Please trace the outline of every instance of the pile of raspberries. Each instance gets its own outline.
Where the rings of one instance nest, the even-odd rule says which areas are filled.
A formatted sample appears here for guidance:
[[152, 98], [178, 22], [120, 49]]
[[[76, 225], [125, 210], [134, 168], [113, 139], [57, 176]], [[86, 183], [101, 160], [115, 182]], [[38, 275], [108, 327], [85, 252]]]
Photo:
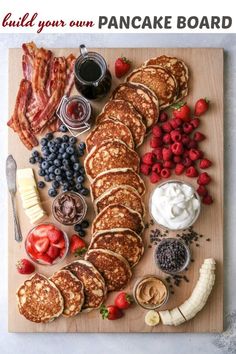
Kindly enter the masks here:
[[175, 175], [180, 175], [184, 174], [188, 177], [193, 178], [197, 178], [198, 187], [197, 191], [204, 204], [211, 204], [213, 200], [206, 187], [211, 181], [210, 175], [206, 172], [199, 172], [199, 169], [204, 170], [209, 168], [212, 164], [212, 163], [209, 159], [205, 158], [203, 152], [198, 148], [199, 143], [205, 139], [205, 135], [195, 129], [197, 129], [200, 123], [200, 118], [194, 118], [187, 122], [181, 119], [177, 118], [168, 119], [168, 115], [165, 111], [160, 114], [159, 120], [160, 124], [153, 126], [152, 131], [152, 135], [150, 140], [150, 144], [152, 151], [144, 154], [141, 159], [140, 172], [147, 176], [149, 175], [151, 183], [157, 183], [163, 178], [169, 178], [174, 170]]

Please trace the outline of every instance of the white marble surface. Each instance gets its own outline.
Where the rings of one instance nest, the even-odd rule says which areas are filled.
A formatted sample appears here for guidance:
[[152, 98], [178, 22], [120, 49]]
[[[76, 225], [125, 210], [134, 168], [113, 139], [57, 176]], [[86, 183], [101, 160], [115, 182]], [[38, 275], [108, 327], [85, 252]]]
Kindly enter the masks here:
[[[53, 354], [78, 353], [82, 354], [89, 353], [97, 354], [110, 353], [116, 354], [118, 353], [127, 354], [132, 352], [136, 354], [153, 353], [171, 354], [176, 353], [180, 354], [189, 353], [227, 353], [231, 354], [236, 353], [236, 298], [235, 294], [236, 288], [235, 282], [236, 276], [236, 239], [235, 235], [236, 225], [235, 210], [236, 190], [235, 186], [236, 174], [235, 166], [236, 162], [236, 105], [235, 101], [236, 93], [236, 35], [161, 35], [157, 34], [143, 35], [53, 35], [0, 35], [0, 115], [1, 119], [0, 128], [0, 182], [0, 217], [1, 223], [0, 272], [1, 276], [0, 295], [0, 354], [16, 354], [48, 353]], [[225, 314], [231, 314], [230, 327], [226, 324], [226, 331], [223, 335], [205, 334], [62, 334], [7, 334], [7, 219], [5, 169], [5, 159], [7, 155], [7, 133], [6, 122], [8, 118], [7, 83], [8, 69], [7, 65], [8, 53], [7, 49], [11, 47], [20, 47], [22, 42], [35, 40], [38, 45], [50, 47], [77, 47], [82, 42], [91, 47], [95, 46], [104, 47], [223, 47], [225, 51], [225, 194], [225, 231], [224, 235], [225, 243]]]

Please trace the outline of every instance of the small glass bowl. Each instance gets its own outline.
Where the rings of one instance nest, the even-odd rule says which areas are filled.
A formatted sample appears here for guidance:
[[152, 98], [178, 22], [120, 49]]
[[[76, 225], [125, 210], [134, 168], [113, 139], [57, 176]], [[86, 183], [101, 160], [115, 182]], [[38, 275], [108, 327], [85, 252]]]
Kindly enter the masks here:
[[[69, 250], [69, 239], [67, 233], [60, 229], [55, 225], [52, 223], [43, 223], [37, 225], [29, 231], [26, 237], [25, 242], [25, 249], [26, 253], [28, 256], [34, 263], [46, 266], [52, 266], [57, 264], [63, 261], [67, 255]], [[29, 237], [31, 233], [33, 233], [35, 229], [42, 225], [51, 225], [62, 232], [65, 242], [65, 251], [62, 257], [58, 256], [52, 263], [48, 263], [44, 262], [39, 259], [37, 259], [27, 251], [27, 249], [28, 237]]]
[[[154, 259], [155, 263], [159, 269], [163, 272], [167, 274], [177, 274], [183, 272], [188, 266], [190, 262], [191, 258], [191, 253], [189, 248], [185, 242], [181, 239], [176, 237], [169, 237], [161, 240], [159, 244], [157, 246], [154, 252]], [[187, 254], [186, 261], [181, 268], [174, 272], [168, 272], [162, 268], [158, 260], [158, 259], [157, 255], [159, 247], [170, 240], [172, 240], [177, 241], [183, 245], [185, 249]]]
[[[197, 220], [200, 214], [201, 208], [201, 200], [199, 196], [194, 187], [190, 184], [183, 181], [172, 179], [173, 180], [168, 180], [164, 182], [159, 184], [152, 192], [149, 199], [149, 212], [151, 216], [160, 227], [165, 230], [174, 231], [179, 231], [187, 229], [193, 225]], [[159, 188], [166, 184], [170, 184], [168, 183], [175, 183], [184, 184], [194, 189], [194, 194], [196, 198], [199, 202], [199, 207], [197, 211], [196, 210], [195, 215], [194, 217], [190, 223], [184, 227], [172, 229], [158, 222], [158, 221], [154, 216], [152, 213], [152, 209], [151, 205], [152, 203], [152, 199], [153, 195], [157, 188]]]
[[[59, 194], [54, 200], [52, 206], [52, 213], [54, 218], [60, 223], [67, 226], [74, 225], [79, 223], [85, 218], [87, 211], [87, 205], [85, 200], [79, 193], [72, 191], [67, 191], [69, 192], [64, 192]], [[77, 219], [70, 223], [68, 222], [62, 222], [57, 216], [55, 210], [55, 204], [59, 198], [60, 198], [64, 195], [66, 195], [67, 194], [71, 194], [75, 196], [75, 198], [79, 198], [83, 206], [84, 211], [83, 212], [81, 215], [79, 215]]]
[[[166, 304], [169, 298], [169, 289], [167, 284], [164, 280], [159, 277], [155, 275], [150, 275], [150, 274], [139, 278], [136, 282], [133, 289], [133, 297], [136, 303], [141, 307], [147, 310], [154, 310]], [[166, 288], [167, 293], [165, 298], [161, 304], [155, 305], [151, 305], [140, 303], [138, 299], [137, 298], [136, 293], [138, 286], [143, 280], [147, 279], [149, 278], [154, 278], [163, 283]]]

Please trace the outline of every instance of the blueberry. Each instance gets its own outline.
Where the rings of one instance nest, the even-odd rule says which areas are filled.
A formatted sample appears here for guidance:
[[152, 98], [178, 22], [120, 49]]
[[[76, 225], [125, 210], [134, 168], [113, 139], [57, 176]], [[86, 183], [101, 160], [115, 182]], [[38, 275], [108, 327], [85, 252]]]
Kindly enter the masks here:
[[48, 173], [53, 173], [55, 171], [56, 167], [53, 165], [51, 166], [50, 166], [48, 170], [50, 172]]
[[55, 141], [57, 145], [58, 144], [61, 144], [62, 142], [62, 138], [60, 137], [56, 137]]
[[55, 159], [54, 161], [54, 165], [57, 167], [61, 166], [61, 161], [59, 159]]
[[57, 175], [56, 173], [56, 169], [55, 171], [56, 176], [55, 179], [56, 181], [60, 182], [62, 179], [61, 175]]
[[42, 163], [43, 159], [40, 155], [39, 157], [37, 157], [35, 158], [36, 162], [41, 163]]
[[78, 176], [77, 179], [78, 183], [83, 183], [84, 181], [84, 177], [82, 176]]
[[58, 147], [56, 146], [51, 146], [49, 149], [50, 152], [53, 153], [57, 152], [58, 151]]
[[79, 163], [74, 163], [73, 166], [74, 171], [78, 171], [80, 167], [81, 167]]
[[57, 156], [58, 161], [59, 160], [62, 160], [62, 154], [59, 153]]
[[84, 187], [84, 188], [81, 189], [80, 193], [85, 196], [88, 196], [89, 194], [89, 189], [88, 189]]
[[69, 158], [69, 154], [66, 152], [62, 154], [63, 159], [68, 159]]
[[64, 187], [62, 189], [63, 192], [68, 192], [68, 188]]
[[58, 189], [60, 187], [60, 183], [56, 180], [55, 179], [52, 183], [52, 187], [55, 189]]
[[83, 231], [82, 230], [81, 224], [77, 224], [74, 226], [74, 230], [79, 233], [81, 232], [79, 231]]
[[45, 176], [46, 172], [45, 170], [41, 169], [39, 169], [38, 174], [40, 176]]
[[74, 148], [70, 146], [66, 149], [66, 153], [67, 153], [71, 155], [75, 152]]
[[69, 183], [68, 182], [64, 182], [63, 187], [64, 188], [68, 188], [69, 187]]
[[46, 157], [50, 154], [49, 149], [45, 148], [43, 150], [42, 148], [42, 153], [44, 157]]
[[48, 140], [52, 140], [53, 138], [53, 133], [49, 132], [51, 133], [47, 133], [45, 136], [46, 139]]
[[45, 183], [43, 181], [39, 181], [38, 184], [38, 188], [42, 189], [43, 188], [45, 187]]
[[35, 164], [36, 162], [35, 158], [34, 157], [30, 157], [29, 162], [31, 164]]
[[40, 141], [41, 146], [46, 146], [48, 141], [46, 140], [48, 139], [42, 138]]
[[76, 163], [78, 161], [78, 157], [74, 154], [70, 157], [71, 162]]
[[81, 183], [77, 183], [76, 186], [76, 188], [79, 192], [82, 188], [83, 190], [83, 187]]
[[79, 171], [83, 176], [85, 174], [85, 170], [84, 167], [80, 167]]
[[52, 140], [50, 140], [47, 145], [49, 148], [55, 146], [55, 142]]
[[50, 188], [48, 191], [48, 195], [51, 197], [55, 197], [57, 195], [57, 191], [53, 188]]
[[73, 176], [73, 172], [71, 170], [67, 170], [66, 172], [66, 176], [69, 177], [69, 176]]
[[32, 156], [35, 157], [39, 157], [39, 152], [36, 150], [35, 149], [32, 153]]
[[84, 142], [80, 142], [79, 145], [79, 149], [84, 150], [86, 146]]
[[49, 177], [52, 182], [55, 178], [55, 174], [54, 173], [51, 173], [50, 172]]
[[86, 235], [86, 231], [82, 229], [78, 232], [80, 237], [85, 237]]
[[67, 127], [63, 124], [61, 124], [59, 130], [64, 133], [68, 131]]
[[54, 172], [56, 176], [62, 175], [61, 174], [61, 169], [57, 168], [56, 168]]
[[49, 175], [45, 175], [44, 180], [46, 181], [44, 182], [49, 182], [50, 180]]
[[62, 138], [63, 142], [68, 142], [69, 140], [69, 136], [67, 135], [63, 135]]
[[56, 154], [55, 153], [51, 153], [48, 157], [49, 160], [54, 161], [56, 158]]
[[80, 149], [78, 151], [78, 156], [81, 157], [84, 155], [84, 151]]
[[47, 161], [43, 161], [42, 164], [42, 169], [44, 169], [44, 170], [50, 167], [49, 166], [49, 165]]
[[69, 143], [73, 145], [77, 142], [77, 141], [76, 137], [73, 136], [69, 138]]
[[65, 149], [61, 147], [59, 149], [59, 153], [62, 154], [65, 152]]
[[89, 221], [88, 220], [84, 220], [81, 222], [81, 226], [84, 230], [84, 228], [88, 228], [89, 226]]
[[65, 142], [64, 141], [61, 145], [61, 149], [62, 147], [65, 151], [66, 149], [68, 146], [69, 145]]

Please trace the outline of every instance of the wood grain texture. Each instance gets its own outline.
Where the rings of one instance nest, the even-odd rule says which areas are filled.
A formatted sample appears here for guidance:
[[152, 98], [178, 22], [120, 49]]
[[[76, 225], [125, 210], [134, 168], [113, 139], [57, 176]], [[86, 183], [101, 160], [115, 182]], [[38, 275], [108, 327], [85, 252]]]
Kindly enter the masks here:
[[[194, 319], [178, 327], [173, 327], [160, 325], [153, 328], [145, 325], [144, 320], [145, 311], [136, 305], [126, 312], [124, 317], [117, 321], [110, 321], [102, 320], [97, 310], [87, 314], [82, 314], [72, 319], [60, 318], [51, 324], [35, 324], [28, 321], [18, 313], [15, 294], [17, 287], [28, 277], [16, 274], [15, 266], [16, 260], [25, 257], [24, 244], [17, 244], [14, 240], [13, 224], [11, 208], [9, 208], [9, 310], [9, 332], [16, 332], [219, 332], [223, 330], [223, 181], [223, 49], [184, 48], [172, 49], [151, 48], [123, 49], [94, 49], [104, 56], [113, 75], [113, 89], [121, 80], [116, 80], [113, 72], [115, 59], [123, 53], [133, 62], [133, 66], [137, 67], [149, 58], [164, 54], [176, 56], [184, 60], [190, 68], [190, 92], [187, 100], [192, 106], [199, 97], [208, 97], [211, 101], [211, 108], [207, 114], [201, 118], [201, 131], [206, 134], [207, 140], [200, 145], [214, 164], [209, 170], [214, 180], [209, 187], [214, 199], [214, 203], [211, 207], [203, 206], [200, 216], [193, 229], [210, 238], [212, 242], [200, 241], [200, 247], [192, 246], [192, 256], [195, 260], [186, 274], [191, 282], [181, 284], [172, 296], [165, 307], [169, 309], [181, 304], [190, 294], [198, 279], [199, 269], [205, 257], [213, 257], [217, 260], [216, 283], [205, 307]], [[21, 57], [22, 53], [20, 49], [10, 49], [9, 54], [9, 115], [13, 110], [15, 99], [22, 73], [21, 66]], [[143, 235], [146, 247], [145, 253], [142, 259], [135, 269], [132, 280], [126, 290], [131, 292], [134, 284], [138, 277], [148, 273], [164, 276], [156, 267], [153, 260], [154, 247], [148, 249], [150, 228]], [[9, 153], [13, 154], [19, 168], [29, 167], [29, 153], [19, 140], [17, 135], [9, 131]], [[21, 226], [24, 237], [32, 226], [31, 226], [22, 209], [20, 200], [18, 195], [17, 201]], [[50, 275], [61, 267], [59, 266], [38, 266], [36, 270], [45, 275]], [[57, 55], [65, 55], [71, 52], [78, 56], [78, 49], [56, 49], [52, 51]], [[44, 208], [50, 213], [50, 203], [46, 190], [41, 193]], [[145, 198], [146, 207], [148, 208], [149, 195], [153, 187], [146, 178], [145, 180], [147, 191]], [[99, 113], [106, 100], [93, 103], [94, 113]], [[90, 199], [87, 197], [89, 206], [88, 218], [91, 220], [95, 217]], [[140, 149], [141, 154], [149, 149], [149, 138], [146, 138], [145, 142]], [[107, 302], [111, 303], [116, 293], [111, 293]], [[73, 228], [65, 227], [69, 234], [73, 233]], [[61, 266], [69, 262], [71, 257], [67, 257], [66, 261]], [[50, 214], [49, 220], [57, 224]], [[151, 221], [147, 216], [147, 221]], [[85, 136], [81, 137], [83, 141]]]

